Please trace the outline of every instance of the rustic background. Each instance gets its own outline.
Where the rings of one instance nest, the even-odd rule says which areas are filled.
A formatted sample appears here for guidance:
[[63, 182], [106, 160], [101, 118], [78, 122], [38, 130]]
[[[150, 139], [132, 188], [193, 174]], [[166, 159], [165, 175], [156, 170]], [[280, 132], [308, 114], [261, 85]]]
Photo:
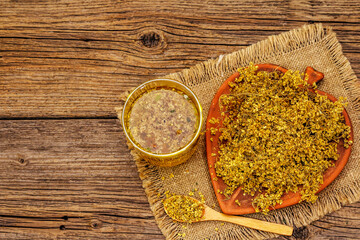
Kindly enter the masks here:
[[[23, 0], [1, 0], [0, 7], [0, 239], [78, 239], [82, 237], [88, 239], [164, 239], [153, 218], [135, 166], [125, 146], [125, 139], [113, 108], [119, 104], [118, 96], [124, 91], [128, 90], [147, 80], [178, 71], [202, 61], [241, 49], [265, 38], [309, 23], [319, 22], [333, 27], [356, 74], [360, 77], [360, 4], [358, 0], [346, 1], [279, 0], [265, 1], [175, 1], [157, 0], [151, 1], [87, 0]], [[360, 239], [360, 202], [345, 207], [304, 228], [296, 229], [292, 237], [280, 239]]]

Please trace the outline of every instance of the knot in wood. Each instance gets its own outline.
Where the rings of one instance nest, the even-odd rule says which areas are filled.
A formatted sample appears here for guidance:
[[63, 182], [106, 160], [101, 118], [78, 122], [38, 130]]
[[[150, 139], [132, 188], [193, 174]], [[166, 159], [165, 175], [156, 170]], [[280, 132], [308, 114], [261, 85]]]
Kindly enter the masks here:
[[29, 165], [27, 164], [30, 162], [23, 157], [21, 156], [17, 158], [18, 165], [19, 164], [23, 166]]
[[102, 227], [102, 223], [99, 221], [95, 220], [90, 223], [91, 228], [98, 229]]
[[158, 46], [161, 40], [161, 38], [159, 34], [155, 32], [150, 31], [150, 32], [145, 33], [140, 36], [140, 40], [145, 47], [152, 48]]

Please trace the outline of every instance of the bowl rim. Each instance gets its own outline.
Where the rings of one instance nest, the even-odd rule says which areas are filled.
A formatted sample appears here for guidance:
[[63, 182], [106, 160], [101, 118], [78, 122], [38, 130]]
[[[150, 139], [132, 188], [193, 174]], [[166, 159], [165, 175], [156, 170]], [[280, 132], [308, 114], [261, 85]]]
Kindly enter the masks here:
[[[164, 158], [173, 157], [185, 152], [196, 142], [201, 133], [201, 130], [204, 124], [203, 111], [202, 107], [198, 98], [192, 90], [184, 84], [183, 84], [178, 81], [170, 79], [164, 78], [155, 79], [149, 80], [143, 83], [134, 89], [127, 97], [122, 111], [121, 122], [126, 137], [134, 147], [135, 149], [148, 156], [159, 158]], [[126, 128], [125, 121], [125, 113], [127, 105], [131, 105], [130, 99], [136, 92], [141, 90], [147, 85], [156, 82], [170, 82], [176, 85], [178, 85], [186, 89], [192, 96], [195, 100], [195, 102], [192, 100], [194, 103], [198, 112], [199, 118], [199, 124], [197, 130], [195, 134], [189, 143], [177, 151], [166, 154], [157, 154], [146, 151], [139, 147], [132, 139]], [[183, 90], [177, 89], [181, 91]], [[133, 101], [134, 102], [137, 100]]]

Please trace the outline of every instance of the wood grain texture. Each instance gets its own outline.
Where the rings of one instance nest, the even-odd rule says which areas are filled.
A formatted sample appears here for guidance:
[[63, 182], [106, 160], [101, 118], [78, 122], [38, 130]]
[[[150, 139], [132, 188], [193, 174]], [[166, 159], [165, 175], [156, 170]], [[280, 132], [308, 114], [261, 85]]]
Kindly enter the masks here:
[[[92, 239], [164, 239], [154, 220], [134, 164], [125, 146], [125, 140], [118, 120], [110, 119], [78, 119], [74, 120], [0, 120], [0, 239], [77, 239], [81, 238]], [[355, 203], [344, 207], [340, 210], [329, 215], [303, 229], [297, 229], [292, 237], [278, 239], [359, 239], [360, 203]]]
[[344, 1], [279, 0], [265, 1], [179, 1], [112, 1], [108, 0], [86, 1], [61, 0], [57, 1], [18, 1], [3, 0], [0, 4], [0, 118], [62, 118], [66, 117], [81, 118], [108, 118], [115, 117], [114, 107], [119, 103], [117, 98], [124, 90], [128, 90], [147, 80], [178, 71], [205, 60], [238, 50], [264, 39], [269, 35], [276, 34], [313, 22], [321, 22], [334, 28], [343, 47], [345, 55], [349, 58], [356, 73], [360, 74], [360, 9], [358, 0]]
[[63, 239], [72, 237], [76, 239], [80, 237], [109, 239], [145, 239], [144, 235], [149, 239], [159, 239], [163, 238], [153, 218], [134, 163], [124, 144], [125, 140], [120, 130], [120, 126], [118, 120], [50, 120], [8, 121], [2, 120], [0, 126], [0, 239], [21, 239], [54, 238]]
[[[1, 0], [0, 5], [0, 120], [0, 206], [0, 239], [164, 239], [153, 218], [134, 164], [125, 146], [125, 140], [113, 109], [119, 102], [118, 97], [123, 91], [131, 89], [144, 81], [187, 68], [199, 62], [244, 48], [273, 34], [278, 34], [309, 23], [320, 22], [333, 27], [356, 74], [360, 76], [360, 5], [358, 0], [340, 1], [325, 0], [319, 1], [306, 0], [234, 1], [165, 1], [79, 0], [37, 1]], [[354, 203], [315, 222], [307, 227], [296, 230], [292, 237], [279, 239], [360, 239], [360, 203]]]

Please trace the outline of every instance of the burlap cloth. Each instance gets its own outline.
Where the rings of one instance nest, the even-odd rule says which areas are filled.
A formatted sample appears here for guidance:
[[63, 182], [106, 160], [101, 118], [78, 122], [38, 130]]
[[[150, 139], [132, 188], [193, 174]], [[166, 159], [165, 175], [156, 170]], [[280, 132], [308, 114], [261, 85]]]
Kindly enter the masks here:
[[[196, 93], [203, 107], [205, 120], [212, 99], [220, 85], [233, 73], [240, 67], [247, 66], [250, 62], [259, 63], [273, 63], [289, 69], [304, 71], [307, 66], [312, 66], [326, 76], [320, 84], [319, 89], [328, 92], [336, 97], [343, 96], [347, 98], [349, 102], [347, 109], [353, 124], [355, 138], [350, 159], [342, 172], [333, 183], [320, 193], [318, 199], [315, 204], [303, 203], [271, 212], [267, 215], [259, 214], [251, 214], [245, 216], [289, 225], [296, 227], [304, 226], [339, 208], [343, 205], [360, 200], [360, 165], [359, 161], [360, 101], [360, 85], [348, 61], [343, 55], [341, 46], [331, 28], [318, 24], [309, 25], [275, 36], [271, 36], [264, 40], [239, 51], [226, 55], [222, 55], [216, 59], [212, 59], [180, 72], [165, 76], [165, 78], [174, 79], [186, 84]], [[186, 195], [192, 190], [196, 188], [205, 195], [206, 203], [218, 211], [220, 211], [210, 180], [207, 165], [204, 135], [201, 137], [198, 149], [189, 161], [176, 167], [164, 168], [151, 166], [145, 161], [133, 154], [135, 160], [152, 210], [159, 227], [167, 239], [237, 239], [261, 239], [273, 237], [277, 235], [246, 228], [228, 223], [222, 224], [218, 222], [206, 222], [194, 223], [184, 228], [181, 223], [173, 222], [164, 212], [161, 200], [164, 196], [164, 192], [169, 191], [173, 193]], [[178, 235], [185, 233], [184, 237]]]

